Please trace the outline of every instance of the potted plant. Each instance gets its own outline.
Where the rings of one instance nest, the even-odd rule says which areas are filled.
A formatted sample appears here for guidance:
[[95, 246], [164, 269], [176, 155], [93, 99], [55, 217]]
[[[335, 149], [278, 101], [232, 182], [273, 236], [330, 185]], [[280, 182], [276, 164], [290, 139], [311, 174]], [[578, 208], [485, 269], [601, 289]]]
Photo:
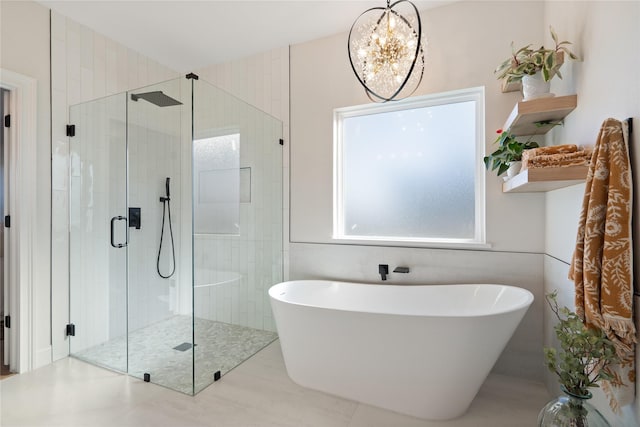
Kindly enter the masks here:
[[523, 91], [525, 100], [540, 97], [542, 93], [548, 93], [551, 78], [555, 75], [562, 79], [560, 68], [564, 61], [565, 52], [573, 61], [579, 58], [568, 49], [567, 45], [572, 44], [568, 41], [563, 41], [559, 42], [556, 34], [550, 25], [550, 34], [556, 46], [552, 49], [548, 49], [543, 46], [537, 49], [533, 49], [528, 45], [516, 50], [511, 42], [512, 55], [500, 64], [494, 72], [499, 80], [506, 79], [506, 83], [510, 83], [522, 80], [523, 84]]
[[557, 292], [555, 291], [546, 296], [547, 301], [558, 321], [554, 329], [560, 345], [560, 352], [553, 348], [544, 348], [545, 363], [549, 370], [557, 375], [565, 396], [558, 397], [547, 404], [539, 414], [538, 421], [540, 426], [571, 426], [580, 427], [598, 425], [609, 425], [602, 415], [592, 406], [585, 401], [593, 397], [588, 389], [598, 387], [599, 380], [611, 380], [612, 378], [607, 369], [608, 365], [618, 360], [614, 345], [600, 329], [587, 328], [577, 314], [571, 311], [567, 307], [559, 308], [557, 302]]
[[[525, 142], [521, 142], [508, 132], [505, 132], [501, 129], [497, 129], [498, 137], [495, 142], [499, 147], [489, 155], [483, 158], [486, 169], [492, 171], [497, 170], [497, 175], [500, 176], [516, 163], [521, 161], [524, 150], [539, 147], [537, 142], [528, 140]], [[511, 176], [517, 172], [512, 170]]]

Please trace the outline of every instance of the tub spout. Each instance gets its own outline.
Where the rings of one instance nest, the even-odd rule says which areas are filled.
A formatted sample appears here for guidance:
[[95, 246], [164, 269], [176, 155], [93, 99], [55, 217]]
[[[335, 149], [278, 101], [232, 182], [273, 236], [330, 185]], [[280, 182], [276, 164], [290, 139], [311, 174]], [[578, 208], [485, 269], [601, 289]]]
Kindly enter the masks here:
[[379, 274], [381, 275], [381, 279], [382, 281], [386, 281], [387, 280], [387, 276], [389, 273], [389, 266], [386, 264], [379, 264]]

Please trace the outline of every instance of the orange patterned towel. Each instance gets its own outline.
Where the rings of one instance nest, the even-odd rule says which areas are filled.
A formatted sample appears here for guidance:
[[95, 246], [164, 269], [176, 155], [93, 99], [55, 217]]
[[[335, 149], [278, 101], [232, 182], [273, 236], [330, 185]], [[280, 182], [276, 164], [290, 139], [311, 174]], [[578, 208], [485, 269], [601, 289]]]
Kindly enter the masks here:
[[575, 282], [576, 302], [576, 312], [588, 327], [596, 327], [603, 330], [616, 347], [620, 362], [611, 368], [614, 380], [601, 384], [610, 401], [610, 405], [615, 412], [633, 401], [635, 392], [635, 363], [634, 344], [636, 340], [636, 332], [633, 317], [633, 266], [631, 225], [632, 203], [632, 182], [628, 146], [628, 135], [627, 124], [614, 119], [606, 119], [602, 126], [595, 145], [587, 178], [584, 198], [578, 226], [577, 241], [569, 276]]

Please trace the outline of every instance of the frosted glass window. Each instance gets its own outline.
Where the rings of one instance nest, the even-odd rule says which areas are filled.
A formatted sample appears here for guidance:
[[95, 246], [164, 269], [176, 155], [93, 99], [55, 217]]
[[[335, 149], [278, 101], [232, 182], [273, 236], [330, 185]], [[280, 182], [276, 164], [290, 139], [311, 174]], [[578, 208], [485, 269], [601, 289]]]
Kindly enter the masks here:
[[195, 190], [194, 205], [194, 231], [198, 234], [239, 234], [239, 210], [241, 182], [240, 171], [240, 133], [231, 134], [195, 140], [193, 144], [194, 186]]
[[482, 205], [479, 199], [482, 186], [477, 182], [482, 176], [479, 160], [482, 156], [481, 107], [481, 90], [476, 89], [449, 94], [433, 95], [387, 106], [374, 105], [336, 110], [336, 201], [334, 237], [341, 239], [481, 242], [483, 238]]

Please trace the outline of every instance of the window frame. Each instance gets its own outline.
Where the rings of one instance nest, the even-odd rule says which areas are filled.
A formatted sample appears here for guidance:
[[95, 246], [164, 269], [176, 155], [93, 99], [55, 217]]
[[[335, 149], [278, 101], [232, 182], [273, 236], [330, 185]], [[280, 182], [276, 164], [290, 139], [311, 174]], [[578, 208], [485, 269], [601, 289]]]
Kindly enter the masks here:
[[[369, 104], [333, 109], [333, 219], [332, 242], [342, 244], [356, 244], [386, 246], [430, 247], [451, 248], [476, 248], [480, 249], [491, 247], [486, 242], [485, 173], [482, 159], [485, 152], [485, 87], [481, 86], [408, 98], [404, 100], [381, 104]], [[342, 171], [344, 166], [342, 155], [344, 143], [343, 138], [343, 120], [355, 117], [457, 103], [475, 101], [475, 148], [476, 152], [474, 178], [475, 215], [474, 234], [473, 238], [436, 238], [389, 236], [352, 236], [344, 234], [344, 200]]]

